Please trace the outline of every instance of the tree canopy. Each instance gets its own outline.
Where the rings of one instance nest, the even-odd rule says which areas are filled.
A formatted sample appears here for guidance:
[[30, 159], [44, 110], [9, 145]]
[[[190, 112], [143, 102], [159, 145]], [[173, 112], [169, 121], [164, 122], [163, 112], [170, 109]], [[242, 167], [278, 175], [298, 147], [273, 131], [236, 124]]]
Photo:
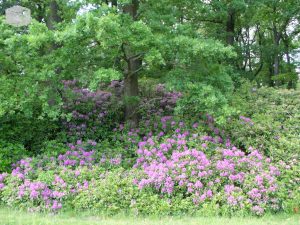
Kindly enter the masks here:
[[216, 112], [215, 108], [227, 108], [228, 96], [234, 89], [234, 83], [243, 77], [256, 81], [258, 85], [287, 85], [291, 88], [295, 86], [297, 75], [295, 71], [296, 66], [294, 57], [299, 45], [299, 0], [279, 1], [268, 0], [252, 1], [241, 0], [223, 1], [182, 1], [170, 0], [158, 1], [154, 0], [110, 1], [62, 1], [56, 0], [14, 1], [6, 0], [1, 2], [1, 13], [4, 14], [5, 9], [17, 3], [32, 10], [33, 21], [29, 26], [17, 28], [5, 24], [5, 17], [1, 17], [0, 52], [1, 66], [1, 106], [0, 115], [19, 113], [31, 115], [36, 105], [40, 105], [40, 117], [47, 116], [56, 119], [61, 116], [62, 88], [62, 81], [74, 79], [80, 81], [82, 86], [95, 90], [103, 83], [107, 83], [113, 80], [124, 80], [125, 118], [136, 124], [139, 97], [138, 80], [148, 77], [164, 80], [170, 89], [187, 92], [189, 97], [183, 101], [191, 103], [205, 96], [209, 97], [210, 105], [203, 104], [198, 110]]

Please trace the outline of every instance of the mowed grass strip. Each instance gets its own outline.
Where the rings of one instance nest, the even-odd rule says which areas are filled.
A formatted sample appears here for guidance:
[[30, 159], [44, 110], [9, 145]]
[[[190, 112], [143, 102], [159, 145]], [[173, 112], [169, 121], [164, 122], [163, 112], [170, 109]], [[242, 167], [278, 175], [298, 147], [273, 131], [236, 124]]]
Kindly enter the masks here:
[[61, 213], [56, 215], [36, 213], [28, 213], [23, 211], [1, 208], [0, 211], [0, 224], [3, 225], [99, 225], [170, 225], [300, 225], [300, 215], [268, 215], [260, 218], [252, 217], [234, 217], [230, 218], [222, 217], [164, 217], [160, 218], [154, 217], [136, 218], [132, 216], [117, 216], [113, 217], [95, 216], [91, 216], [83, 214], [69, 213]]

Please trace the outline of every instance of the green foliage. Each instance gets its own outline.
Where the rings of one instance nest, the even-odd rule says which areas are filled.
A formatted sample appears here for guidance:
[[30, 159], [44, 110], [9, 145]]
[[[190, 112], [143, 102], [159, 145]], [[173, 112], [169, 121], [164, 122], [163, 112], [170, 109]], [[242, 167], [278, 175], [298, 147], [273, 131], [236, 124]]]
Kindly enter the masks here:
[[[219, 64], [219, 61], [223, 61], [236, 56], [231, 47], [226, 47], [220, 42], [213, 39], [208, 39], [200, 35], [199, 31], [193, 31], [192, 26], [185, 24], [178, 24], [178, 30], [173, 28], [176, 23], [177, 13], [169, 12], [172, 23], [161, 24], [159, 30], [152, 26], [152, 19], [161, 21], [144, 11], [135, 21], [127, 14], [116, 12], [115, 8], [104, 5], [95, 5], [95, 9], [81, 15], [75, 16], [74, 12], [80, 4], [58, 2], [60, 16], [64, 19], [54, 30], [49, 28], [48, 24], [42, 23], [43, 18], [47, 23], [48, 17], [47, 2], [41, 4], [41, 9], [35, 10], [33, 23], [28, 27], [19, 30], [8, 26], [1, 19], [1, 25], [4, 31], [0, 38], [4, 52], [5, 65], [15, 64], [13, 71], [6, 71], [1, 78], [1, 102], [2, 106], [0, 112], [1, 114], [21, 112], [32, 118], [51, 118], [57, 120], [66, 115], [61, 111], [62, 101], [61, 94], [62, 90], [61, 81], [67, 79], [77, 79], [95, 91], [100, 83], [123, 78], [128, 68], [128, 61], [130, 57], [137, 57], [143, 61], [143, 65], [140, 69], [142, 75], [156, 74], [163, 77], [171, 69], [169, 65], [174, 64], [176, 69], [184, 67], [189, 69], [196, 64]], [[161, 9], [156, 5], [150, 5], [146, 2], [140, 5], [155, 11]], [[40, 107], [40, 113], [33, 115], [34, 107]], [[24, 0], [24, 6], [32, 7], [33, 5]], [[211, 73], [214, 67], [207, 67], [207, 73]], [[118, 8], [128, 4], [119, 2]], [[125, 105], [131, 102], [125, 99]], [[160, 32], [163, 30], [170, 30], [167, 32]], [[222, 79], [217, 79], [222, 84]], [[66, 6], [70, 7], [69, 11]]]
[[33, 154], [40, 153], [41, 148], [43, 143], [46, 141], [58, 138], [58, 134], [59, 126], [57, 121], [53, 121], [49, 118], [39, 119], [36, 118], [36, 113], [34, 113], [33, 118], [25, 116], [22, 114], [18, 114], [7, 116], [0, 117], [0, 139], [8, 141], [8, 142], [21, 144]]
[[227, 106], [227, 100], [224, 95], [220, 92], [214, 89], [212, 86], [203, 84], [188, 83], [186, 87], [187, 88], [187, 92], [184, 98], [180, 99], [175, 110], [177, 114], [186, 115], [192, 115], [203, 114], [207, 113], [216, 116], [222, 115], [226, 117], [227, 116], [224, 112], [224, 110]]
[[280, 85], [281, 84], [289, 84], [287, 85], [292, 84], [288, 87], [291, 88], [295, 88], [298, 80], [299, 78], [297, 73], [295, 72], [289, 72], [291, 73], [286, 73], [280, 74], [276, 76], [272, 77], [272, 80], [276, 82]]
[[282, 203], [282, 207], [285, 212], [289, 213], [293, 213], [297, 212], [298, 209], [299, 211], [300, 203], [300, 166], [297, 160], [297, 156], [296, 156], [292, 158], [287, 162], [280, 161], [279, 164], [280, 165], [282, 169], [282, 173], [280, 177], [280, 191], [278, 194], [279, 199], [281, 199]]
[[11, 169], [12, 164], [24, 157], [28, 154], [28, 150], [27, 152], [24, 147], [20, 144], [17, 144], [9, 143], [5, 141], [0, 139], [0, 173], [10, 171]]
[[167, 84], [170, 89], [174, 89], [183, 92], [183, 97], [177, 102], [176, 113], [179, 115], [188, 115], [192, 117], [201, 114], [203, 115], [207, 113], [214, 116], [218, 123], [224, 123], [227, 117], [235, 113], [235, 109], [229, 105], [230, 98], [233, 92], [233, 82], [231, 78], [232, 72], [230, 68], [225, 68], [222, 66], [211, 63], [212, 64], [203, 64], [193, 65], [190, 71], [187, 71], [183, 69], [178, 69], [169, 73]]
[[83, 191], [75, 198], [73, 202], [75, 209], [79, 211], [86, 210], [90, 211], [90, 212], [113, 215], [120, 213], [127, 213], [135, 215], [160, 215], [181, 214], [185, 212], [191, 212], [194, 208], [193, 203], [191, 199], [183, 199], [182, 196], [175, 197], [171, 199], [163, 198], [151, 191], [139, 190], [137, 186], [133, 183], [134, 179], [138, 179], [141, 175], [140, 171], [120, 170], [105, 173], [99, 180], [94, 182], [88, 189]]
[[43, 142], [41, 149], [40, 154], [48, 156], [56, 157], [60, 154], [64, 154], [67, 150], [66, 145], [56, 140], [49, 140], [51, 141], [47, 141]]
[[119, 80], [122, 78], [122, 74], [119, 72], [112, 69], [108, 69], [100, 68], [100, 69], [96, 71], [93, 77], [93, 79], [90, 83], [90, 88], [95, 91], [99, 87], [99, 83], [109, 83], [114, 80]]
[[283, 90], [271, 88], [263, 88], [257, 89], [248, 85], [243, 85], [236, 93], [233, 103], [237, 108], [242, 116], [251, 117], [251, 123], [245, 123], [241, 118], [232, 118], [225, 128], [229, 132], [229, 136], [235, 141], [234, 143], [238, 146], [244, 148], [251, 146], [263, 149], [266, 154], [277, 160], [281, 159], [287, 162], [293, 155], [299, 155], [300, 138], [298, 130], [300, 126], [299, 121], [300, 116], [299, 111], [299, 91]]

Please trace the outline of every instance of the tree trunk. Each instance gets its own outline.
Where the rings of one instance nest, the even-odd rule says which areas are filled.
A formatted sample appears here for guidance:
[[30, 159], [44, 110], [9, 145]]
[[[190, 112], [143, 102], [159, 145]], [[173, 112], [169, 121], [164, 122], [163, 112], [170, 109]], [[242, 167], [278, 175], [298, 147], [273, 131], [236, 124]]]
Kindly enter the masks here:
[[232, 46], [234, 43], [235, 24], [235, 13], [233, 9], [229, 9], [228, 12], [228, 14], [226, 24], [226, 42], [227, 44]]
[[257, 27], [256, 30], [257, 28], [258, 39], [259, 53], [259, 57], [260, 65], [256, 71], [255, 73], [254, 71], [254, 79], [256, 79], [256, 78], [263, 68], [264, 64], [263, 52], [262, 48], [263, 44], [263, 35], [260, 31], [260, 27], [258, 25]]
[[[56, 1], [54, 0], [52, 0], [49, 4], [49, 12], [46, 18], [46, 26], [47, 26], [49, 30], [55, 30], [55, 28], [56, 24], [62, 21], [62, 19], [60, 15], [59, 14], [59, 7]], [[50, 107], [58, 103], [56, 101], [54, 98], [50, 98], [48, 103], [49, 103]], [[59, 48], [60, 46], [56, 44], [52, 44], [49, 50], [50, 52]], [[58, 67], [54, 69], [56, 74], [60, 74], [61, 73], [61, 69], [62, 68]], [[53, 89], [51, 90], [53, 93], [58, 91], [57, 89]], [[52, 84], [49, 85], [52, 86]]]
[[274, 76], [278, 75], [279, 74], [279, 70], [280, 58], [278, 54], [275, 54], [274, 61]]
[[137, 114], [138, 102], [136, 98], [137, 98], [139, 94], [138, 83], [138, 75], [136, 71], [141, 67], [140, 61], [133, 60], [130, 60], [129, 65], [128, 72], [126, 76], [125, 75], [124, 85], [126, 102], [125, 111], [125, 118], [128, 123], [133, 127], [136, 127], [138, 124], [138, 112]]
[[270, 88], [271, 87], [275, 86], [274, 85], [274, 81], [272, 79], [273, 76], [272, 75], [274, 72], [274, 66], [271, 62], [269, 65], [269, 73], [270, 75], [268, 80]]
[[53, 30], [55, 29], [55, 25], [63, 20], [59, 14], [59, 7], [56, 1], [54, 0], [50, 2], [49, 7], [49, 13], [46, 20], [46, 24], [48, 28], [48, 29]]
[[[125, 89], [125, 97], [126, 101], [125, 112], [125, 119], [130, 125], [134, 127], [138, 125], [138, 112], [137, 114], [138, 103], [136, 99], [138, 96], [138, 71], [141, 69], [142, 65], [142, 60], [138, 57], [134, 57], [134, 53], [130, 51], [130, 46], [126, 46], [124, 49], [127, 64], [127, 68], [126, 68], [124, 73], [125, 77], [124, 87]], [[138, 8], [139, 6], [139, 1], [137, 0], [132, 0], [132, 3], [128, 4], [123, 7], [123, 12], [128, 14], [134, 19], [132, 20], [136, 20]]]
[[118, 3], [117, 5], [117, 0], [112, 0], [111, 2], [112, 6], [113, 6], [117, 7]]
[[[290, 50], [288, 38], [285, 39], [284, 37], [283, 40], [285, 47], [285, 52], [288, 68], [287, 72], [290, 73], [292, 72], [291, 63]], [[293, 81], [292, 79], [288, 81], [288, 89], [292, 89], [294, 86]]]
[[252, 74], [252, 63], [251, 56], [251, 52], [250, 45], [251, 47], [250, 40], [250, 30], [248, 26], [247, 28], [247, 32], [246, 30], [247, 34], [247, 51], [246, 49], [247, 54], [246, 52], [248, 63], [249, 70]]
[[273, 26], [274, 45], [274, 61], [273, 70], [273, 74], [271, 74], [270, 81], [271, 82], [270, 85], [273, 86], [274, 86], [274, 81], [273, 83], [272, 76], [274, 76], [279, 75], [280, 71], [279, 69], [280, 65], [279, 47], [281, 37], [280, 36], [279, 32], [277, 30], [276, 26]]

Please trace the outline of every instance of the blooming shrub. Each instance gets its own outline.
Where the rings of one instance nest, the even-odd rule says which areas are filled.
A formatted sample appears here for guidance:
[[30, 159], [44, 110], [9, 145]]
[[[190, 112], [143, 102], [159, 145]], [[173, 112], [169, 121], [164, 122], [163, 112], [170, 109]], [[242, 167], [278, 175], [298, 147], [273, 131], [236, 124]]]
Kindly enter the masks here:
[[75, 209], [80, 211], [83, 210], [89, 210], [95, 212], [99, 212], [107, 214], [114, 214], [124, 212], [135, 214], [153, 214], [162, 215], [172, 213], [171, 205], [167, 198], [162, 198], [157, 194], [147, 191], [140, 191], [137, 186], [133, 184], [132, 180], [140, 176], [140, 171], [132, 170], [117, 170], [112, 172], [108, 172], [101, 174], [100, 179], [94, 182], [86, 189], [79, 193], [73, 201]]
[[63, 204], [73, 198], [80, 191], [87, 188], [90, 181], [96, 177], [106, 169], [110, 169], [117, 167], [121, 164], [121, 156], [117, 155], [114, 157], [107, 155], [95, 151], [97, 144], [95, 141], [88, 141], [86, 144], [79, 140], [75, 145], [69, 143], [69, 150], [55, 157], [44, 156], [33, 158], [26, 158], [21, 160], [14, 164], [11, 174], [4, 173], [0, 175], [0, 196], [2, 196], [2, 201], [9, 205], [13, 205], [39, 211], [44, 210], [51, 210], [56, 211], [61, 208]]
[[271, 160], [265, 157], [257, 150], [251, 149], [247, 152], [242, 151], [233, 146], [229, 146], [225, 149], [218, 143], [223, 141], [219, 138], [214, 138], [210, 136], [199, 136], [196, 131], [187, 131], [176, 129], [176, 133], [161, 140], [153, 138], [148, 139], [139, 143], [139, 147], [137, 151], [138, 157], [135, 167], [140, 168], [144, 171], [145, 175], [143, 179], [136, 181], [140, 189], [149, 188], [154, 188], [159, 193], [171, 196], [181, 193], [188, 196], [192, 196], [195, 204], [200, 205], [207, 201], [211, 201], [217, 198], [220, 205], [229, 205], [237, 210], [240, 209], [249, 209], [254, 213], [259, 215], [263, 214], [265, 209], [278, 210], [279, 208], [278, 200], [274, 196], [278, 188], [277, 178], [280, 174], [278, 168], [270, 164]]
[[149, 119], [155, 117], [161, 117], [165, 116], [172, 115], [176, 106], [176, 104], [181, 97], [182, 97], [182, 93], [174, 91], [168, 91], [165, 86], [166, 85], [160, 84], [156, 84], [153, 89], [152, 85], [151, 88], [148, 92], [144, 90], [142, 92], [142, 96], [140, 104], [140, 113], [143, 119]]
[[98, 90], [94, 92], [86, 88], [79, 87], [78, 81], [74, 80], [63, 81], [64, 86], [63, 107], [66, 114], [71, 114], [71, 118], [67, 118], [62, 122], [67, 132], [68, 137], [73, 141], [77, 139], [87, 138], [90, 139], [99, 139], [104, 137], [109, 130], [111, 130], [114, 125], [114, 123], [119, 121], [122, 116], [120, 113], [116, 113], [117, 110], [122, 111], [117, 101], [112, 92], [107, 90], [103, 88], [105, 90]]
[[[86, 142], [79, 140], [74, 144], [68, 144], [68, 148], [62, 151], [54, 151], [53, 155], [49, 154], [21, 160], [14, 165], [12, 173], [0, 175], [0, 200], [6, 204], [41, 211], [51, 211], [55, 212], [63, 208], [73, 208], [77, 210], [88, 210], [110, 214], [124, 211], [136, 214], [173, 214], [203, 212], [201, 213], [231, 214], [239, 212], [261, 215], [269, 211], [278, 211], [287, 207], [285, 203], [288, 195], [297, 198], [297, 185], [300, 181], [297, 177], [297, 160], [291, 165], [274, 166], [270, 158], [265, 157], [259, 150], [252, 148], [241, 150], [234, 146], [224, 132], [216, 127], [212, 116], [206, 116], [205, 120], [194, 123], [181, 121], [169, 116], [164, 116], [157, 120], [145, 120], [139, 127], [134, 129], [121, 124], [113, 131], [115, 135], [113, 141], [104, 141], [100, 143], [90, 140]], [[246, 126], [253, 126], [250, 119], [241, 116], [240, 123]], [[291, 187], [283, 185], [292, 177], [293, 181]], [[287, 193], [288, 188], [292, 189], [292, 193]], [[288, 173], [287, 166], [293, 169]], [[135, 160], [134, 169], [131, 168]], [[294, 205], [293, 201], [288, 205]]]
[[193, 203], [191, 198], [180, 195], [170, 198], [167, 196], [163, 196], [150, 190], [139, 190], [137, 186], [132, 181], [142, 176], [142, 171], [138, 170], [127, 170], [119, 169], [101, 174], [100, 179], [94, 182], [86, 189], [79, 193], [73, 201], [75, 209], [80, 211], [87, 210], [95, 212], [115, 215], [117, 213], [129, 213], [135, 215], [170, 215], [186, 213], [192, 213], [196, 211], [196, 207]]
[[[68, 139], [72, 141], [79, 139], [85, 139], [102, 140], [111, 136], [114, 136], [111, 131], [115, 125], [123, 120], [123, 104], [121, 104], [123, 96], [124, 86], [124, 81], [113, 81], [107, 86], [103, 86], [102, 89], [95, 92], [85, 88], [80, 88], [77, 80], [68, 80], [63, 82], [64, 86], [63, 98], [64, 102], [63, 107], [65, 114], [71, 116], [65, 118], [63, 122], [63, 126], [67, 133]], [[159, 84], [154, 87], [155, 91], [151, 91], [150, 97], [145, 91], [141, 91], [142, 95], [140, 102], [139, 112], [144, 119], [149, 119], [154, 117], [159, 117], [172, 114], [178, 99], [183, 95], [179, 92], [167, 91], [163, 84]]]

